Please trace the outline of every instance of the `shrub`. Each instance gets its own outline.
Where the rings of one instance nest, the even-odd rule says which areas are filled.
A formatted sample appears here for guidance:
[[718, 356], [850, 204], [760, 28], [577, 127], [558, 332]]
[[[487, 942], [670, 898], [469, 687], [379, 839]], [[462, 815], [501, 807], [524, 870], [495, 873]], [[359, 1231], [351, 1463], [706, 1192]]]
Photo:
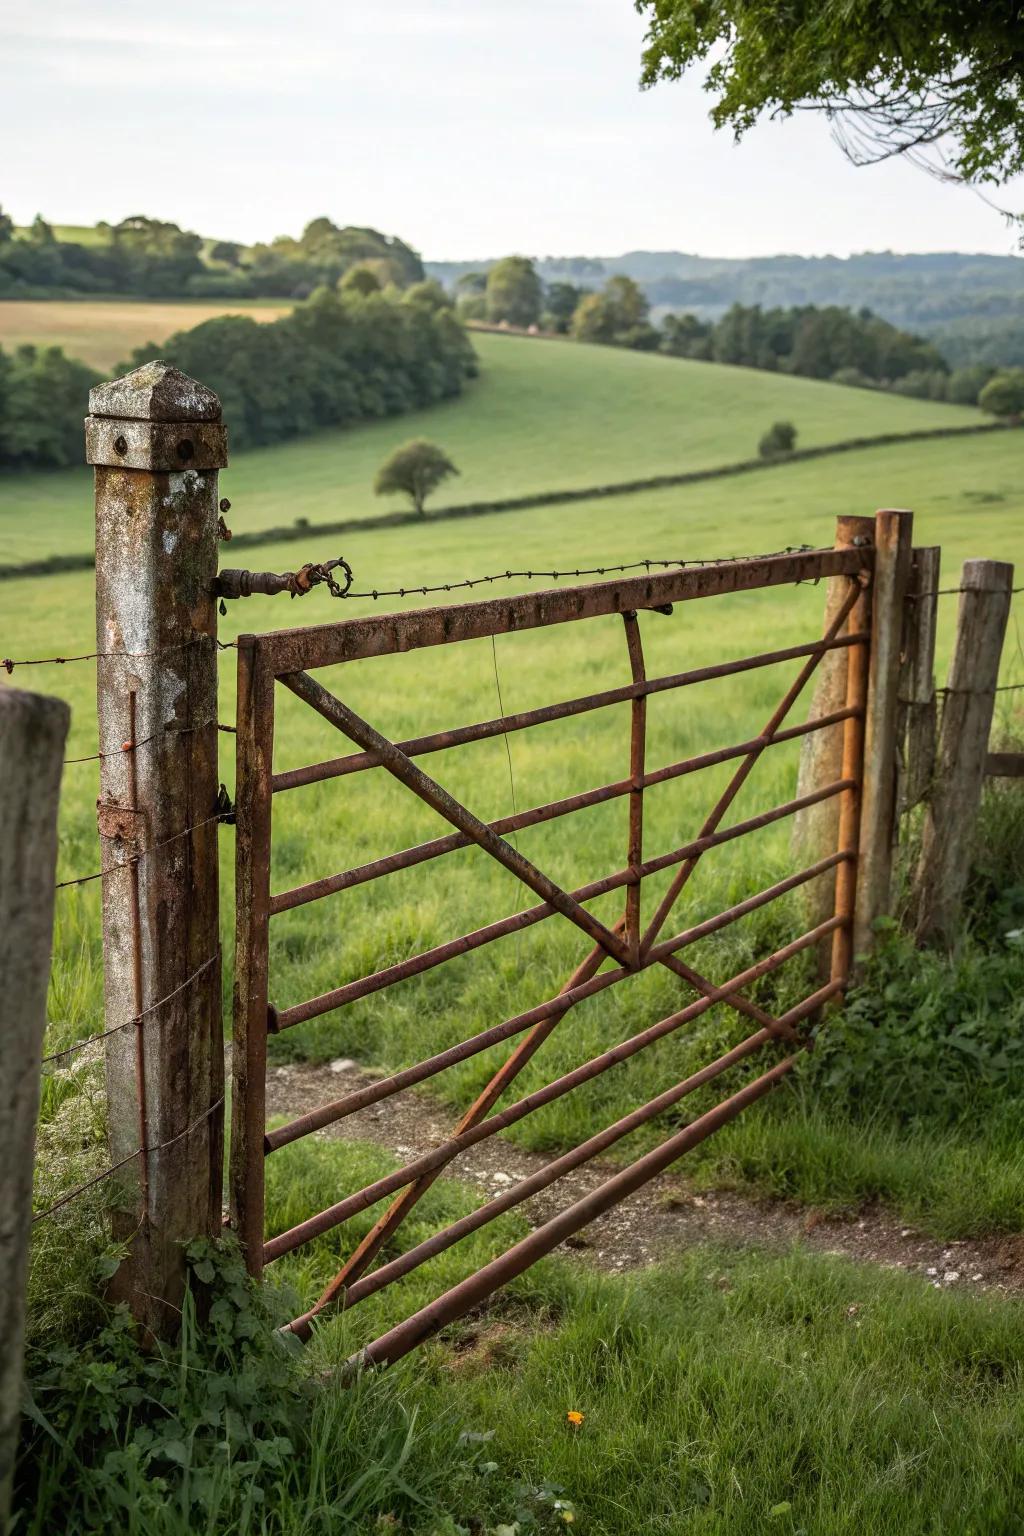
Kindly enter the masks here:
[[978, 396], [978, 404], [981, 409], [998, 417], [1015, 422], [1024, 414], [1024, 369], [1013, 369], [998, 373], [987, 383]]
[[774, 458], [793, 451], [796, 445], [797, 433], [794, 425], [786, 421], [778, 421], [761, 437], [758, 447], [759, 455], [763, 458]]
[[868, 388], [877, 388], [876, 381], [871, 378], [860, 369], [854, 366], [849, 366], [838, 369], [832, 376], [832, 382], [849, 387]]

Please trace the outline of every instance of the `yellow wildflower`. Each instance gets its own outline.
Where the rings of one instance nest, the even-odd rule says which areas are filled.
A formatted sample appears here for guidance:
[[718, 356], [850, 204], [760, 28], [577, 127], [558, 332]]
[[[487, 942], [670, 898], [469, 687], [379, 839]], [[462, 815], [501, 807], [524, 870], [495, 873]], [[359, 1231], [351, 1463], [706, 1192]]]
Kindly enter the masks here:
[[575, 1428], [581, 1426], [584, 1421], [584, 1414], [576, 1410], [572, 1410], [567, 1413], [567, 1421]]

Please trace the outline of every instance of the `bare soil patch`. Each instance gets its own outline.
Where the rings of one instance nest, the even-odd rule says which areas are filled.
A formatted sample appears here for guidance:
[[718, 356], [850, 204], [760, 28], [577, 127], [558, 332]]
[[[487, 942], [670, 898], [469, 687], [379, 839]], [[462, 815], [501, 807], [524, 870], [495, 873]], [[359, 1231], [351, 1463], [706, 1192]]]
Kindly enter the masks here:
[[[650, 1265], [701, 1242], [782, 1249], [797, 1243], [811, 1250], [908, 1271], [940, 1288], [994, 1289], [1014, 1293], [1024, 1291], [1024, 1234], [943, 1243], [906, 1225], [884, 1209], [869, 1208], [840, 1215], [781, 1201], [759, 1200], [731, 1192], [698, 1192], [678, 1173], [659, 1177], [564, 1244], [563, 1251], [613, 1273]], [[454, 1118], [446, 1107], [419, 1093], [405, 1092], [354, 1114], [317, 1135], [376, 1143], [407, 1161], [429, 1150], [450, 1135]], [[267, 1088], [267, 1116], [296, 1116], [373, 1081], [375, 1076], [352, 1061], [337, 1061], [325, 1066], [287, 1065], [269, 1068]], [[498, 1134], [465, 1152], [447, 1174], [478, 1186], [486, 1198], [497, 1194], [542, 1167], [549, 1159], [522, 1149]], [[517, 1208], [535, 1226], [604, 1182], [616, 1166], [597, 1159], [571, 1173]]]

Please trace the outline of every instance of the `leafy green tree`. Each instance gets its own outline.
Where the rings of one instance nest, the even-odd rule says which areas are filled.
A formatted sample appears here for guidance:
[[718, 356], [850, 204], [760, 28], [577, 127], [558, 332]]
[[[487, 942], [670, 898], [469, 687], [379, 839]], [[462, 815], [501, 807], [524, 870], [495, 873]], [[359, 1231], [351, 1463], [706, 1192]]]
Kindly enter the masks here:
[[488, 273], [484, 272], [474, 271], [460, 274], [455, 283], [455, 305], [458, 315], [465, 320], [485, 321], [487, 317], [487, 301], [486, 294]]
[[9, 214], [0, 205], [0, 246], [13, 240], [15, 226], [13, 220]]
[[341, 292], [356, 294], [364, 297], [381, 291], [381, 284], [374, 272], [364, 265], [358, 265], [350, 268], [341, 279], [339, 286]]
[[488, 272], [486, 291], [487, 319], [493, 323], [499, 324], [503, 322], [519, 327], [526, 328], [536, 323], [540, 317], [543, 295], [542, 284], [531, 259], [520, 256], [509, 256], [498, 261]]
[[797, 433], [794, 425], [787, 421], [777, 421], [760, 439], [758, 449], [761, 458], [773, 458], [782, 456], [793, 451], [796, 443]]
[[434, 312], [453, 309], [452, 300], [441, 284], [435, 279], [426, 279], [410, 286], [403, 295], [404, 301], [410, 304], [419, 304]]
[[585, 288], [565, 281], [555, 281], [547, 284], [544, 291], [544, 307], [543, 320], [546, 328], [564, 334], [569, 332], [574, 313], [579, 304], [589, 291]]
[[711, 359], [712, 351], [711, 339], [713, 328], [711, 324], [700, 320], [692, 314], [670, 314], [665, 317], [662, 327], [661, 350], [670, 355], [701, 360]]
[[217, 241], [210, 247], [209, 254], [211, 260], [222, 263], [233, 268], [240, 266], [244, 247], [236, 242], [228, 241]]
[[456, 311], [461, 319], [469, 321], [485, 321], [487, 317], [487, 306], [485, 294], [470, 293], [459, 294], [456, 303]]
[[88, 392], [100, 376], [79, 361], [66, 357], [59, 347], [40, 349], [30, 345], [18, 347], [9, 359], [0, 351], [0, 465], [11, 467], [60, 467], [81, 463], [81, 420], [87, 408]]
[[660, 339], [658, 332], [648, 324], [648, 303], [642, 291], [634, 280], [625, 275], [616, 275], [610, 279], [599, 293], [592, 293], [582, 299], [573, 315], [571, 333], [577, 340], [625, 346], [651, 350], [657, 347]]
[[448, 477], [460, 472], [439, 446], [422, 439], [417, 439], [408, 442], [396, 449], [379, 469], [374, 484], [375, 494], [384, 495], [398, 492], [409, 496], [417, 513], [423, 516], [425, 499]]
[[1024, 170], [1024, 55], [1019, 4], [978, 0], [909, 0], [895, 9], [889, 0], [729, 0], [714, 5], [694, 0], [634, 0], [648, 24], [641, 83], [679, 79], [690, 67], [707, 65], [706, 88], [715, 99], [711, 120], [741, 135], [761, 117], [814, 109], [828, 116], [848, 157], [865, 164], [902, 153], [973, 182], [1002, 183]]
[[948, 380], [947, 373], [939, 370], [918, 369], [909, 371], [893, 382], [891, 387], [894, 392], [908, 397], [943, 401], [947, 398]]
[[996, 371], [991, 365], [980, 364], [954, 370], [949, 376], [947, 391], [947, 398], [952, 404], [977, 405], [979, 395]]
[[111, 228], [110, 260], [117, 278], [126, 291], [154, 296], [174, 296], [185, 292], [189, 278], [203, 272], [200, 256], [202, 241], [198, 235], [182, 230], [176, 224], [139, 215], [127, 218]]
[[1024, 414], [1024, 369], [1012, 369], [997, 374], [987, 383], [978, 396], [978, 405], [984, 411], [1012, 422], [1017, 422]]

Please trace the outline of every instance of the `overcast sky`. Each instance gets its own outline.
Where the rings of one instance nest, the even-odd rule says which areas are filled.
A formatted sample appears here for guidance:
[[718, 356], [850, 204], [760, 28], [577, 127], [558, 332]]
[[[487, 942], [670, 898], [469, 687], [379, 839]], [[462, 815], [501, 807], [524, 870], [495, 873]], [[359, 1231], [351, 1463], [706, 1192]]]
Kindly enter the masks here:
[[[21, 223], [40, 211], [53, 222], [88, 223], [144, 211], [223, 238], [251, 241], [296, 232], [316, 214], [400, 234], [430, 258], [491, 256], [514, 250], [534, 254], [614, 254], [629, 248], [676, 249], [710, 255], [955, 249], [1014, 254], [1017, 242], [999, 215], [968, 189], [941, 185], [904, 162], [857, 170], [846, 163], [823, 122], [811, 117], [758, 127], [738, 146], [709, 126], [707, 99], [696, 78], [641, 93], [637, 87], [643, 27], [629, 0], [215, 0], [181, 0], [161, 8], [118, 0], [5, 0], [0, 9], [0, 200]], [[1001, 195], [1014, 206], [1024, 206], [1024, 185]]]

